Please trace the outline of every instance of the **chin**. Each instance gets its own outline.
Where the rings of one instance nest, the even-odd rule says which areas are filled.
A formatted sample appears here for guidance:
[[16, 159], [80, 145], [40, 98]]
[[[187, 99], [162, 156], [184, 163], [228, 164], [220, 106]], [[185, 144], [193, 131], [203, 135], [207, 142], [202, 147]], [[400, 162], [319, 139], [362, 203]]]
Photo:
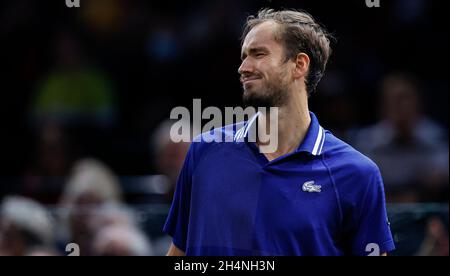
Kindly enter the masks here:
[[245, 91], [244, 89], [243, 97], [244, 103], [247, 99], [248, 100], [252, 101], [252, 99], [258, 99], [260, 96], [258, 92], [259, 91], [256, 91], [252, 89], [246, 89]]
[[248, 95], [252, 95], [254, 97], [262, 94], [263, 92], [260, 86], [256, 85], [257, 84], [252, 83], [243, 88], [244, 94]]
[[253, 91], [247, 90], [245, 90], [243, 96], [243, 102], [245, 106], [257, 108], [262, 107], [266, 107], [269, 105], [270, 107], [270, 105], [269, 101], [256, 91], [252, 90]]

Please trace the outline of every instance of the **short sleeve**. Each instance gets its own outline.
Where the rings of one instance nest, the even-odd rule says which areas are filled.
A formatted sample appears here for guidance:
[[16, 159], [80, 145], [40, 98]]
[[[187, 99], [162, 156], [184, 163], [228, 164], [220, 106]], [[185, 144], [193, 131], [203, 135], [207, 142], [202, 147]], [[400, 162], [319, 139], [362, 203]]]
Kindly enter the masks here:
[[192, 180], [193, 166], [193, 145], [192, 143], [187, 154], [181, 171], [178, 177], [174, 197], [172, 203], [163, 231], [171, 236], [172, 236], [174, 245], [186, 252], [187, 236], [187, 232], [189, 221], [191, 194]]
[[362, 196], [362, 199], [355, 210], [355, 220], [354, 224], [356, 228], [353, 232], [355, 234], [352, 238], [352, 254], [355, 255], [366, 256], [372, 254], [381, 254], [389, 252], [395, 249], [387, 215], [383, 183], [379, 169], [375, 166], [371, 173], [366, 174], [367, 187]]

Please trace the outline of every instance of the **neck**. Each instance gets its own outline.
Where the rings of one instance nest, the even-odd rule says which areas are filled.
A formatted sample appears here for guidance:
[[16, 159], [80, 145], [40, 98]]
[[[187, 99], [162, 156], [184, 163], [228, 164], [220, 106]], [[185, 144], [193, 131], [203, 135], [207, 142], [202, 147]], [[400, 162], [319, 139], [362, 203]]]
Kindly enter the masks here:
[[[270, 161], [279, 157], [295, 151], [301, 143], [305, 137], [311, 122], [307, 100], [306, 91], [303, 93], [293, 93], [290, 100], [285, 105], [278, 108], [278, 145], [274, 153], [265, 153], [265, 155], [268, 159]], [[272, 122], [269, 115], [264, 113], [258, 117], [258, 124], [259, 128], [258, 131], [264, 131], [268, 134], [274, 122], [272, 118]], [[258, 142], [258, 146], [262, 144]]]

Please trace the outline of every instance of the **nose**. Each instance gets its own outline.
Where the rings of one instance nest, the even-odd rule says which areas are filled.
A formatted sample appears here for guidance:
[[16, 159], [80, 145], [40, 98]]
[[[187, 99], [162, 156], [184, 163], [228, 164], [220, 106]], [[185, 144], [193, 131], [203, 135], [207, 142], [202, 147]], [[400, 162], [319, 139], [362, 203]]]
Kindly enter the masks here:
[[241, 75], [247, 73], [251, 73], [252, 71], [252, 67], [248, 59], [249, 58], [245, 58], [242, 62], [239, 68], [238, 69], [238, 73]]

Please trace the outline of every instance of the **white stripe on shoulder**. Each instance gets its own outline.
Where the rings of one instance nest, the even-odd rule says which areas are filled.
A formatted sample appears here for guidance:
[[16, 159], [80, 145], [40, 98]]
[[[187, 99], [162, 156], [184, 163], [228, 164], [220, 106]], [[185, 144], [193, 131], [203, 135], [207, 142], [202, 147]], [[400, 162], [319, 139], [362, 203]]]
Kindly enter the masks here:
[[323, 130], [323, 132], [321, 144], [319, 148], [318, 154], [319, 156], [322, 152], [323, 148], [326, 135], [325, 130]]
[[314, 145], [312, 152], [313, 155], [317, 155], [318, 154], [318, 150], [321, 143], [322, 142], [323, 130], [321, 126], [319, 126], [319, 132]]

